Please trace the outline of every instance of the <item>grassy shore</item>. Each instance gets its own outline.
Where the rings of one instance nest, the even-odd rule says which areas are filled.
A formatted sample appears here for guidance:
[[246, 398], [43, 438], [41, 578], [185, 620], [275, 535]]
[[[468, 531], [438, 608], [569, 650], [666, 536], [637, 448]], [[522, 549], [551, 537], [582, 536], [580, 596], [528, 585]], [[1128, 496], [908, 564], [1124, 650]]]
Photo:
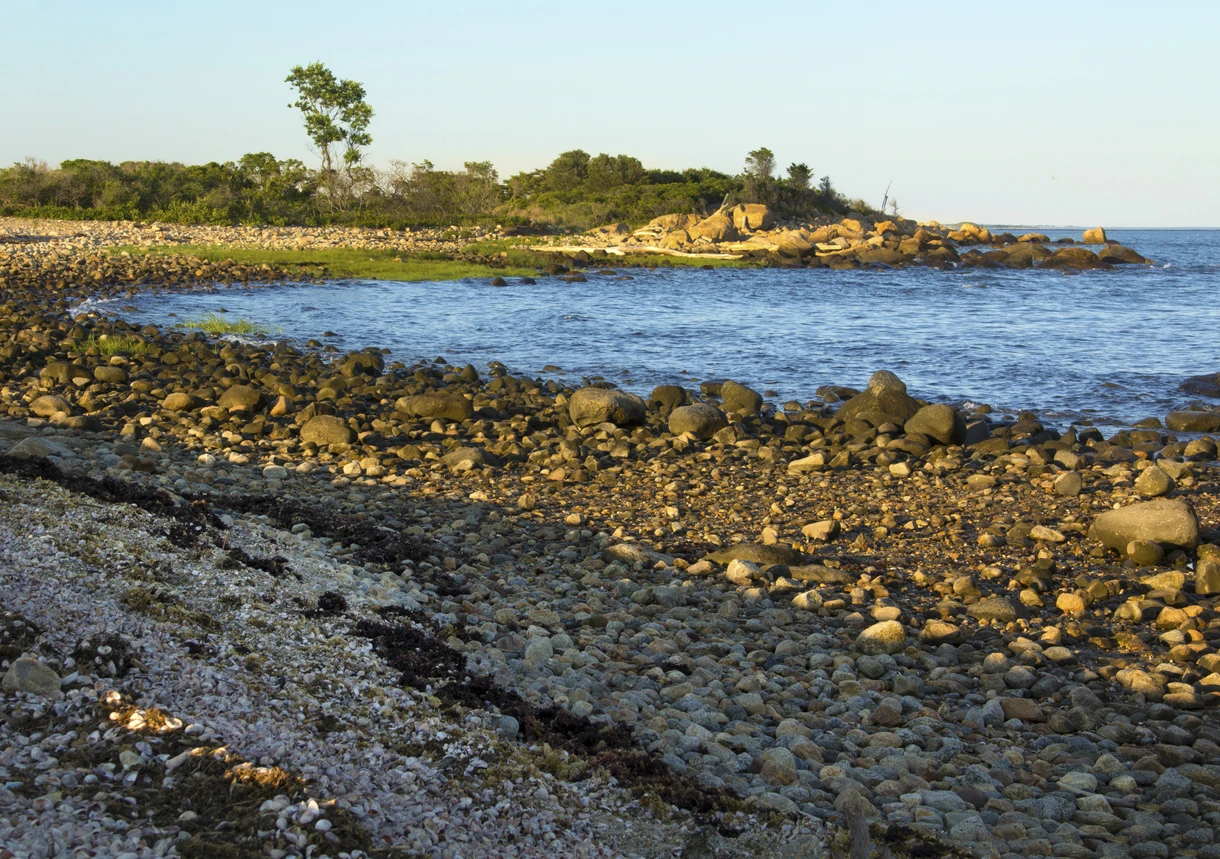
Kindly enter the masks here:
[[303, 277], [318, 277], [340, 279], [375, 279], [405, 281], [442, 281], [469, 278], [511, 277], [528, 276], [536, 273], [536, 267], [512, 266], [501, 267], [420, 255], [408, 255], [398, 252], [361, 249], [289, 250], [246, 248], [223, 246], [185, 245], [144, 248], [124, 247], [115, 250], [138, 254], [187, 254], [211, 262], [228, 260], [245, 265], [268, 265], [274, 268], [299, 271]]
[[[500, 257], [503, 264], [491, 265], [466, 259], [451, 259], [441, 254], [426, 252], [411, 253], [353, 248], [313, 250], [246, 248], [218, 245], [193, 245], [115, 248], [116, 253], [126, 252], [134, 255], [185, 254], [211, 262], [230, 261], [246, 265], [265, 265], [284, 270], [300, 272], [302, 277], [336, 279], [371, 279], [413, 282], [456, 280], [466, 278], [519, 277], [536, 275], [540, 268], [557, 260], [556, 255], [513, 247], [509, 241], [471, 243], [464, 250], [469, 256]], [[749, 261], [694, 258], [642, 253], [607, 257], [598, 261], [613, 267], [679, 268], [694, 267], [732, 268], [749, 265]]]

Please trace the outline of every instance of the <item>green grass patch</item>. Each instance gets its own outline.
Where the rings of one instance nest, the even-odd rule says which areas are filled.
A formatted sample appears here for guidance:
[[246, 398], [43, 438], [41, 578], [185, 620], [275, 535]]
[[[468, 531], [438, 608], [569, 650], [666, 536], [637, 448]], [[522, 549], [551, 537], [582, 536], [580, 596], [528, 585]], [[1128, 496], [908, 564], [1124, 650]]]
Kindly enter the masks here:
[[213, 313], [198, 319], [190, 319], [180, 322], [176, 327], [188, 330], [200, 331], [213, 336], [226, 335], [239, 335], [255, 337], [269, 337], [273, 331], [267, 326], [248, 319], [241, 318], [227, 319], [217, 314]]
[[101, 340], [95, 336], [91, 336], [80, 343], [79, 349], [83, 352], [96, 348], [101, 354], [105, 356], [142, 354], [148, 350], [148, 344], [140, 338], [132, 337], [112, 337], [104, 336]]
[[416, 282], [457, 280], [464, 278], [520, 277], [536, 274], [537, 262], [496, 267], [443, 258], [440, 254], [407, 254], [402, 252], [346, 248], [319, 250], [279, 250], [222, 246], [160, 246], [152, 248], [115, 248], [116, 252], [167, 254], [178, 253], [197, 257], [212, 262], [229, 260], [246, 265], [267, 265], [286, 271], [299, 273], [302, 278], [349, 279], [374, 279]]

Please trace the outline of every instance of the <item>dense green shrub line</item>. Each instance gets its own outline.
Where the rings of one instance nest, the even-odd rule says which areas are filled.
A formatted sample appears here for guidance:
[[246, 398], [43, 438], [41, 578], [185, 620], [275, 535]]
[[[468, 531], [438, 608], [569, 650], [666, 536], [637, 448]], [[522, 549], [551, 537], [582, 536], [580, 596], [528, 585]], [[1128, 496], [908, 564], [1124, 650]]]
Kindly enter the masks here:
[[56, 169], [31, 159], [0, 170], [0, 215], [40, 218], [94, 220], [138, 220], [188, 224], [347, 225], [388, 227], [534, 223], [572, 231], [623, 220], [635, 227], [667, 212], [708, 214], [727, 202], [764, 202], [789, 218], [811, 218], [820, 213], [869, 209], [861, 201], [849, 201], [836, 192], [826, 176], [816, 188], [809, 187], [812, 174], [805, 165], [792, 165], [786, 178], [772, 177], [773, 163], [760, 170], [752, 152], [744, 174], [733, 176], [707, 169], [648, 170], [633, 156], [590, 155], [577, 150], [561, 154], [547, 168], [517, 174], [502, 182], [490, 162], [468, 162], [462, 171], [439, 171], [428, 161], [411, 165], [395, 161], [388, 171], [362, 170], [351, 174], [340, 202], [333, 194], [336, 178], [321, 182], [320, 172], [295, 159], [279, 160], [269, 153], [251, 153], [234, 162], [188, 165], [164, 162], [111, 162], [81, 159], [65, 161]]

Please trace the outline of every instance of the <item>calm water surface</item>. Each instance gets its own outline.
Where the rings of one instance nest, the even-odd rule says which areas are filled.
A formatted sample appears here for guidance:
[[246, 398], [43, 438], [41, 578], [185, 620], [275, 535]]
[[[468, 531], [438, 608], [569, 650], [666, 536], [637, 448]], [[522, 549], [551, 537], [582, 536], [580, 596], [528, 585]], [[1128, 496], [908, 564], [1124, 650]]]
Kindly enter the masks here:
[[[785, 399], [810, 400], [820, 384], [862, 387], [875, 369], [896, 371], [914, 395], [933, 400], [988, 403], [1000, 410], [1032, 409], [1053, 422], [1089, 421], [1106, 426], [1125, 425], [1191, 402], [1175, 389], [1187, 375], [1220, 372], [1220, 231], [1113, 231], [1109, 235], [1157, 261], [1154, 266], [1072, 274], [1039, 271], [906, 269], [889, 271], [767, 270], [628, 270], [631, 281], [589, 274], [589, 283], [567, 284], [543, 277], [538, 284], [491, 288], [484, 279], [421, 284], [359, 281], [159, 294], [90, 305], [105, 313], [162, 325], [220, 310], [281, 329], [283, 337], [302, 342], [331, 330], [341, 336], [326, 340], [344, 351], [385, 346], [403, 363], [440, 356], [455, 364], [501, 361], [515, 372], [573, 382], [599, 375], [642, 394], [661, 383], [697, 384], [700, 379], [730, 377]], [[1048, 231], [1051, 237], [1080, 234]]]

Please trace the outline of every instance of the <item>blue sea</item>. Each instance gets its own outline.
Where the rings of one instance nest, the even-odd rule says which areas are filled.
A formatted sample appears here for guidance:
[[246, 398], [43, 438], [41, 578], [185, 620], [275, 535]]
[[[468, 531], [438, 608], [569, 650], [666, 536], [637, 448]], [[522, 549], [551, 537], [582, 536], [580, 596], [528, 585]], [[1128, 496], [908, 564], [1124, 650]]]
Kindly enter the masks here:
[[[1186, 376], [1220, 373], [1220, 230], [1115, 230], [1108, 235], [1154, 260], [1154, 264], [1088, 272], [914, 268], [852, 271], [755, 269], [623, 269], [624, 279], [590, 273], [585, 284], [540, 277], [537, 284], [492, 288], [485, 279], [430, 283], [355, 281], [156, 293], [91, 305], [92, 309], [138, 322], [165, 325], [220, 310], [266, 324], [296, 344], [321, 339], [343, 351], [386, 346], [404, 364], [440, 356], [452, 364], [503, 362], [512, 372], [576, 383], [599, 376], [642, 394], [665, 382], [695, 387], [701, 380], [731, 378], [767, 393], [777, 402], [812, 400], [819, 385], [864, 386], [873, 371], [886, 368], [901, 376], [914, 396], [935, 401], [988, 404], [1000, 412], [1033, 411], [1049, 423], [1117, 427], [1186, 406], [1197, 398], [1177, 391]], [[1081, 233], [1042, 229], [1053, 238]]]

